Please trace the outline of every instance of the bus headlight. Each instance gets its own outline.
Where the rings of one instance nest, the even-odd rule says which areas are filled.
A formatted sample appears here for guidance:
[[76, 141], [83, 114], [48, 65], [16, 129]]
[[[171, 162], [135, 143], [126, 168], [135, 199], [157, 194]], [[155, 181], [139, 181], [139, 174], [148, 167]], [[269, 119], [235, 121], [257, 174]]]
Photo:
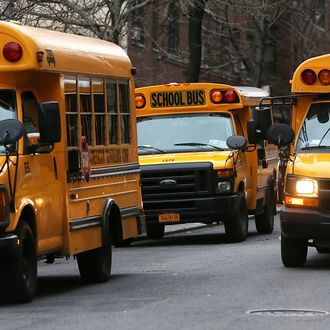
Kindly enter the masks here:
[[317, 180], [309, 178], [297, 177], [293, 175], [289, 175], [287, 179], [284, 203], [288, 206], [315, 207], [319, 207], [318, 191], [319, 189]]
[[231, 191], [231, 182], [229, 181], [221, 181], [217, 183], [217, 192], [222, 193], [227, 193]]
[[296, 193], [300, 195], [301, 196], [303, 195], [311, 197], [318, 197], [318, 184], [316, 180], [310, 179], [304, 179], [300, 180], [297, 180], [296, 183]]

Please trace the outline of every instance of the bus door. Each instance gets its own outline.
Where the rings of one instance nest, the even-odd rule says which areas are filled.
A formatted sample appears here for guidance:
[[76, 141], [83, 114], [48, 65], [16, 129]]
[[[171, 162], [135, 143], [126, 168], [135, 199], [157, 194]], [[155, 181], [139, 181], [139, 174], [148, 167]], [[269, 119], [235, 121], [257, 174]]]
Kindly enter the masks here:
[[44, 245], [51, 249], [62, 246], [63, 220], [64, 191], [59, 178], [59, 160], [56, 156], [56, 152], [49, 146], [38, 146], [38, 139], [40, 134], [39, 121], [39, 103], [34, 93], [28, 89], [23, 89], [19, 96], [22, 108], [22, 114], [25, 131], [25, 135], [23, 141], [24, 164], [21, 164], [22, 174], [18, 177], [23, 181], [19, 193], [24, 195], [29, 190], [29, 195], [38, 210], [37, 215], [43, 221], [38, 221], [37, 236], [38, 234], [38, 252], [44, 251]]

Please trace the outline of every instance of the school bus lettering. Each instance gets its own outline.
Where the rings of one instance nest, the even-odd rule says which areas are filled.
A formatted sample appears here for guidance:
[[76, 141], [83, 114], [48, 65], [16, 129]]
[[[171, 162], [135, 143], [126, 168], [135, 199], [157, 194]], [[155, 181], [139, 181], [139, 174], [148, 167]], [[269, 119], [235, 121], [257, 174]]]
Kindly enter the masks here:
[[205, 102], [205, 94], [204, 90], [194, 90], [190, 91], [167, 92], [151, 93], [151, 107], [156, 108], [171, 107], [194, 106], [203, 105]]
[[[84, 282], [106, 282], [110, 276], [112, 245], [119, 246], [129, 245], [142, 231], [144, 219], [142, 204], [137, 149], [135, 108], [130, 103], [134, 92], [133, 85], [132, 64], [123, 49], [109, 42], [52, 31], [30, 27], [2, 21], [0, 25], [0, 44], [4, 45], [3, 60], [0, 64], [0, 132], [8, 132], [0, 137], [0, 197], [1, 201], [0, 228], [0, 290], [4, 297], [17, 302], [30, 302], [36, 290], [37, 278], [37, 260], [44, 258], [50, 263], [57, 257], [73, 257], [77, 260], [79, 271]], [[85, 65], [93, 62], [93, 67]]]
[[[183, 83], [151, 86], [136, 88], [138, 137], [140, 146], [139, 151], [143, 200], [146, 217], [146, 230], [149, 238], [161, 238], [164, 234], [164, 226], [180, 222], [211, 222], [224, 221], [226, 233], [232, 241], [242, 241], [247, 237], [248, 213], [255, 214], [255, 221], [258, 233], [269, 233], [273, 231], [275, 204], [275, 171], [277, 157], [270, 161], [267, 150], [272, 147], [277, 151], [276, 146], [265, 143], [263, 139], [253, 142], [254, 146], [246, 150], [248, 126], [261, 99], [268, 96], [267, 92], [256, 87], [240, 88], [223, 84], [207, 83]], [[270, 119], [270, 112], [263, 112], [265, 119]], [[144, 101], [150, 96], [150, 103]], [[232, 140], [231, 146], [226, 142]]]

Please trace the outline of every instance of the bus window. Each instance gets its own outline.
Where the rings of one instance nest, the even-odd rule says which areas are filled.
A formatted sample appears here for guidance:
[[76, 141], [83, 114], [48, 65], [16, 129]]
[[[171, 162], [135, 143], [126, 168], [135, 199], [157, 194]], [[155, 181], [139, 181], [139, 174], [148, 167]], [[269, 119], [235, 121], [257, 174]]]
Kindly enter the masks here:
[[31, 133], [35, 133], [39, 132], [38, 125], [38, 108], [39, 106], [37, 101], [33, 93], [29, 91], [27, 92], [22, 93], [22, 99], [23, 117], [23, 121], [25, 128], [25, 130], [27, 134]]
[[106, 126], [106, 116], [105, 105], [104, 84], [103, 79], [92, 78], [92, 83], [93, 95], [95, 122], [95, 145], [107, 145]]
[[122, 143], [125, 144], [129, 144], [130, 142], [130, 115], [129, 96], [128, 98], [129, 93], [129, 89], [128, 82], [119, 82], [119, 99], [120, 109], [121, 131], [121, 135]]
[[108, 80], [106, 84], [107, 96], [107, 108], [108, 116], [109, 136], [110, 144], [118, 144], [118, 120], [117, 105], [116, 90], [117, 92], [116, 82]]
[[65, 100], [66, 109], [67, 131], [67, 143], [68, 147], [73, 146], [78, 146], [78, 116], [77, 93], [77, 81], [75, 76], [65, 76], [64, 82]]
[[92, 113], [91, 94], [90, 79], [86, 77], [79, 77], [79, 84], [80, 106], [80, 114], [81, 128], [82, 132], [81, 135], [86, 137], [88, 145], [93, 145], [93, 122]]

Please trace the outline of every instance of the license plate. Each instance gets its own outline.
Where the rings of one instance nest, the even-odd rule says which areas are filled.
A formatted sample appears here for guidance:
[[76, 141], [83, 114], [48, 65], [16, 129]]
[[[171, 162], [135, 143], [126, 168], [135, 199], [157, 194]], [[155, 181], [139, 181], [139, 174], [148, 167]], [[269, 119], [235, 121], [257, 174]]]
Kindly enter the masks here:
[[160, 214], [158, 217], [158, 219], [160, 223], [167, 222], [179, 222], [180, 220], [180, 215], [175, 213], [168, 213], [164, 214]]

